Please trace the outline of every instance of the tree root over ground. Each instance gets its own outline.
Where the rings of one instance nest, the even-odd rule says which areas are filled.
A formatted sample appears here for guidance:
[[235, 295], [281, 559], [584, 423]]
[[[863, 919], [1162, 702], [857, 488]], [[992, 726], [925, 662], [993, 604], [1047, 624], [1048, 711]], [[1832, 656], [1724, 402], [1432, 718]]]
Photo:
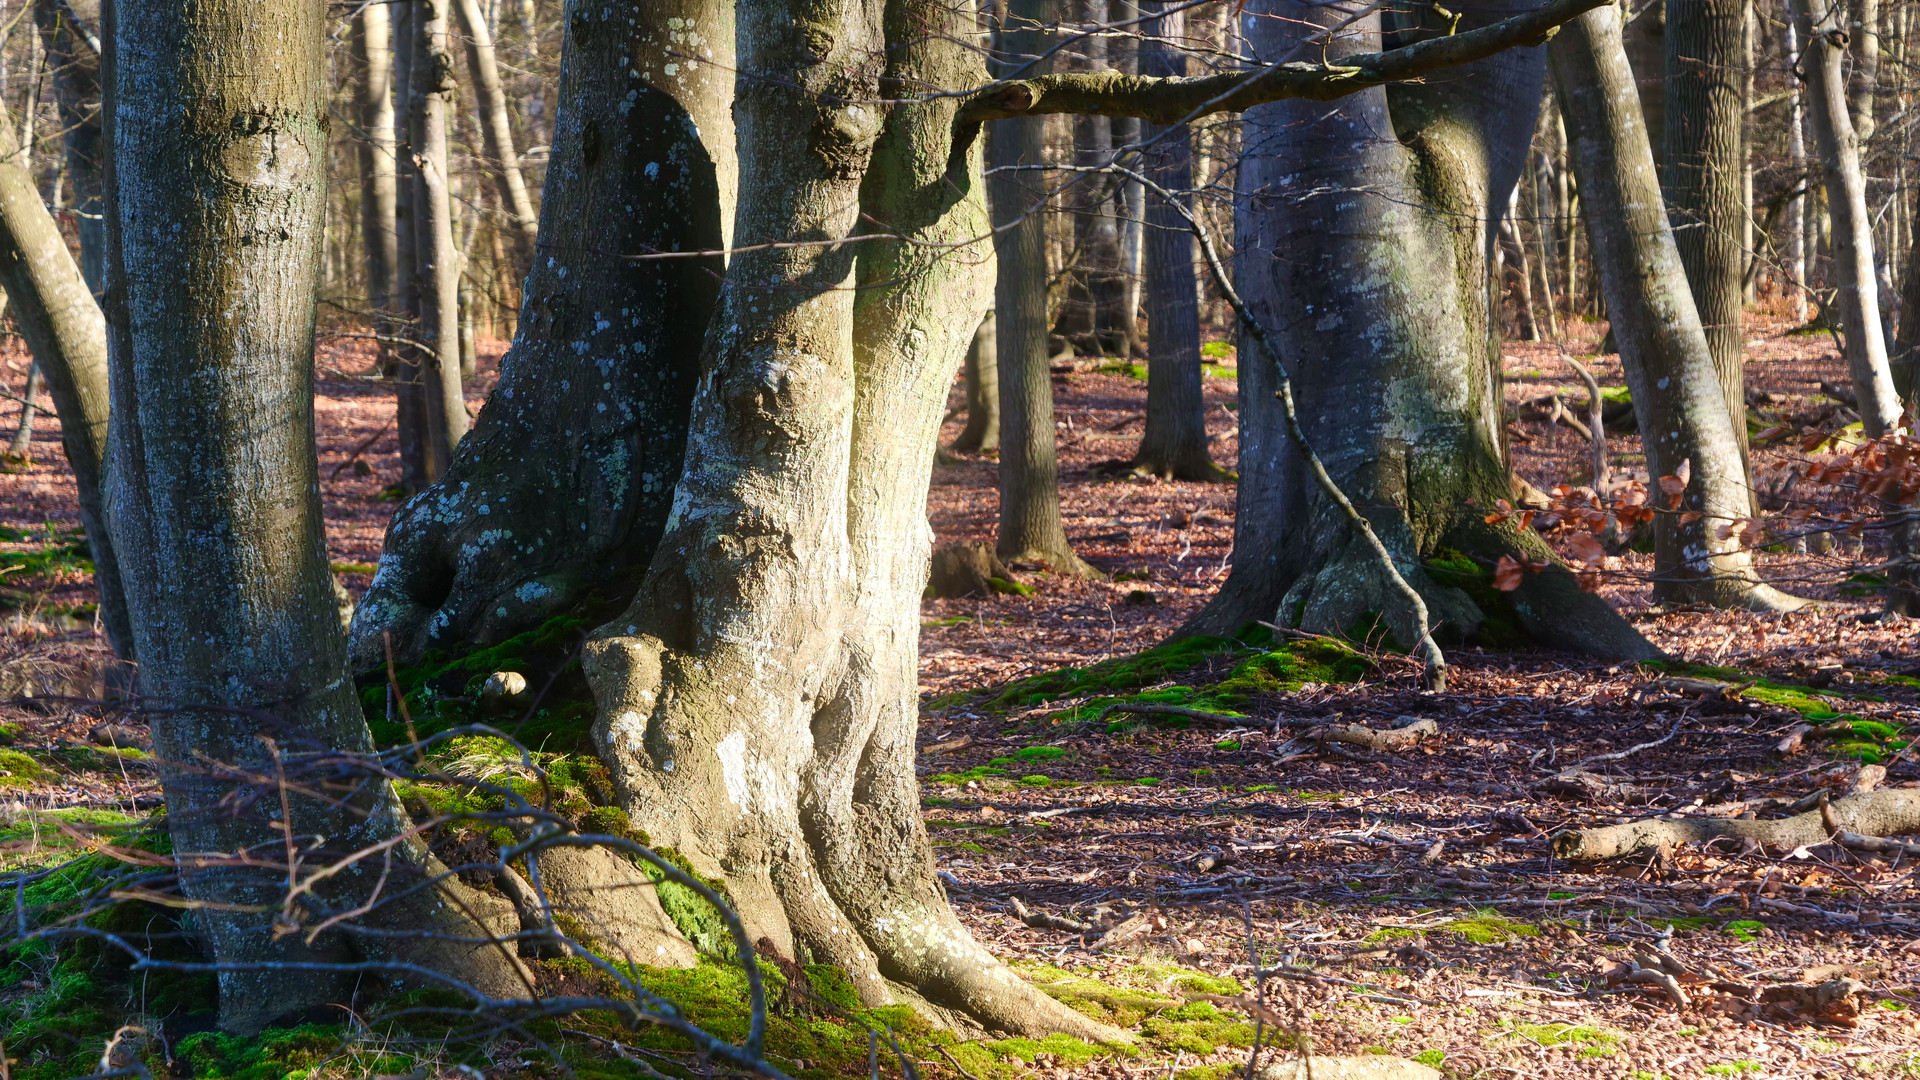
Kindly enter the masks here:
[[1561, 831], [1552, 838], [1555, 856], [1572, 860], [1596, 860], [1627, 856], [1725, 837], [1789, 848], [1821, 844], [1843, 831], [1870, 838], [1920, 833], [1920, 789], [1890, 789], [1845, 796], [1813, 810], [1788, 818], [1772, 820], [1709, 818], [1653, 819], [1599, 828]]

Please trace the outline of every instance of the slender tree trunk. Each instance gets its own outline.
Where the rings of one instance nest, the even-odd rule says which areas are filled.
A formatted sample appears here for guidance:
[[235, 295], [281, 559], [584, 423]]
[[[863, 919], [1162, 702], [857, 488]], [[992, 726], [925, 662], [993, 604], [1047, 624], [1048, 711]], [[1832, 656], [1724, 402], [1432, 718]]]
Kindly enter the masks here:
[[81, 256], [79, 269], [96, 297], [104, 289], [104, 247], [105, 225], [101, 204], [102, 162], [100, 59], [90, 42], [97, 41], [99, 0], [35, 0], [34, 15], [51, 73], [51, 83], [62, 126], [66, 175], [74, 193], [73, 204]]
[[[1195, 242], [1183, 214], [1157, 195], [1149, 197], [1146, 213], [1145, 253], [1149, 334], [1148, 392], [1144, 434], [1131, 464], [1134, 473], [1173, 479], [1214, 481], [1232, 478], [1210, 456], [1205, 423]], [[1145, 144], [1143, 167], [1150, 180], [1192, 205], [1186, 194], [1193, 186], [1192, 140], [1187, 124], [1169, 128], [1142, 124]], [[1155, 38], [1177, 41], [1185, 36], [1184, 10], [1144, 23], [1146, 38], [1140, 50], [1141, 75], [1149, 77], [1185, 76], [1185, 54]], [[1165, 0], [1146, 0], [1164, 13]]]
[[117, 658], [130, 663], [137, 657], [104, 490], [110, 407], [106, 331], [100, 308], [48, 210], [15, 142], [13, 120], [0, 105], [0, 284], [6, 291], [11, 312], [54, 401], [61, 424], [63, 449], [75, 476], [81, 522], [91, 547], [102, 623]]
[[1667, 0], [1649, 0], [1623, 29], [1623, 38], [1657, 169], [1664, 183], [1667, 163], [1665, 156], [1668, 96], [1666, 87], [1668, 47], [1665, 40], [1670, 12]]
[[24, 393], [20, 419], [8, 451], [8, 458], [21, 464], [31, 464], [31, 445], [35, 419], [38, 412], [37, 400], [44, 387], [44, 377], [37, 360], [30, 364], [28, 378]]
[[1741, 476], [1749, 477], [1744, 375], [1743, 282], [1747, 251], [1743, 232], [1752, 219], [1744, 193], [1744, 145], [1747, 0], [1666, 0], [1665, 166], [1660, 176], [1680, 260], [1702, 323], [1739, 449]]
[[[1119, 233], [1119, 271], [1116, 330], [1122, 355], [1129, 357], [1146, 355], [1138, 333], [1144, 277], [1144, 188], [1133, 180], [1123, 180], [1118, 187], [1114, 203]], [[1109, 58], [1113, 69], [1129, 74], [1139, 74], [1139, 48], [1131, 36], [1138, 31], [1130, 25], [1139, 15], [1138, 0], [1108, 0], [1109, 22], [1123, 27], [1118, 38], [1108, 41]], [[1117, 150], [1137, 145], [1146, 124], [1135, 117], [1112, 118], [1112, 137]]]
[[[1499, 557], [1551, 559], [1537, 535], [1485, 522], [1486, 507], [1512, 494], [1500, 442], [1497, 328], [1492, 323], [1488, 268], [1501, 209], [1523, 166], [1536, 115], [1515, 102], [1538, 103], [1545, 72], [1540, 50], [1514, 50], [1415, 84], [1355, 93], [1333, 106], [1284, 101], [1248, 109], [1243, 118], [1246, 153], [1239, 166], [1236, 285], [1277, 343], [1293, 376], [1300, 424], [1333, 478], [1392, 553], [1403, 577], [1421, 593], [1434, 625], [1453, 637], [1475, 634], [1490, 615], [1460, 589], [1430, 574], [1424, 561], [1446, 553], [1467, 555], [1487, 572]], [[1239, 376], [1241, 446], [1233, 576], [1187, 630], [1230, 634], [1256, 619], [1332, 634], [1381, 616], [1401, 642], [1416, 641], [1405, 600], [1379, 570], [1376, 555], [1319, 487], [1287, 434], [1272, 361], [1243, 332]], [[1617, 657], [1656, 656], [1656, 651], [1600, 599], [1581, 590], [1558, 564], [1526, 580], [1505, 602], [1530, 637], [1566, 648]], [[1283, 56], [1319, 27], [1348, 17], [1333, 9], [1282, 0], [1255, 0], [1245, 15], [1251, 52], [1260, 56]], [[1369, 12], [1329, 46], [1334, 56], [1375, 48], [1382, 16]], [[1500, 17], [1509, 6], [1485, 2], [1465, 9], [1468, 25]], [[1446, 32], [1437, 17], [1415, 33]]]
[[[1790, 199], [1787, 209], [1787, 269], [1790, 279], [1793, 319], [1796, 326], [1804, 326], [1808, 320], [1808, 275], [1811, 255], [1807, 242], [1810, 198], [1805, 192]], [[1791, 185], [1810, 189], [1812, 181], [1806, 157], [1804, 89], [1795, 84], [1790, 102], [1787, 134]], [[1797, 27], [1790, 17], [1786, 22], [1784, 32], [1786, 53], [1799, 56]]]
[[[386, 784], [365, 785], [345, 806], [293, 794], [285, 821], [268, 817], [279, 798], [224, 800], [234, 787], [198, 762], [219, 762], [271, 776], [279, 766], [274, 739], [350, 752], [371, 749], [367, 729], [347, 673], [322, 528], [313, 425], [313, 295], [321, 245], [328, 129], [324, 5], [306, 0], [180, 0], [116, 5], [107, 33], [115, 57], [108, 94], [108, 257], [113, 408], [113, 518], [147, 699], [174, 707], [151, 716], [175, 852], [275, 852], [293, 846], [310, 868], [402, 834], [408, 822]], [[323, 933], [315, 941], [274, 931], [291, 867], [182, 863], [182, 890], [196, 902], [195, 927], [215, 961], [236, 966], [220, 972], [222, 1026], [250, 1032], [277, 1018], [350, 997], [353, 974], [254, 966], [363, 957], [431, 965], [494, 994], [518, 985], [514, 962], [496, 947]], [[394, 846], [390, 900], [366, 923], [476, 935], [489, 930], [454, 912], [487, 909], [486, 898], [450, 881], [422, 891], [410, 887], [435, 868], [417, 843]], [[329, 904], [364, 900], [380, 871], [371, 865], [342, 872], [319, 891]]]
[[[420, 281], [416, 271], [418, 242], [417, 216], [418, 172], [409, 116], [416, 21], [413, 0], [390, 4], [394, 29], [394, 94], [399, 106], [393, 110], [396, 157], [394, 298], [392, 303], [394, 336], [410, 343], [418, 340], [421, 311]], [[427, 488], [434, 475], [427, 406], [426, 380], [431, 370], [421, 351], [413, 344], [393, 347], [389, 374], [394, 380], [396, 399], [396, 426], [401, 462], [400, 492], [409, 496]]]
[[455, 89], [452, 58], [448, 50], [450, 0], [412, 0], [413, 18], [409, 95], [409, 131], [416, 166], [412, 173], [415, 240], [415, 274], [419, 299], [419, 316], [415, 335], [422, 357], [429, 477], [437, 480], [450, 464], [454, 449], [468, 428], [458, 357], [458, 298], [459, 258], [453, 235], [448, 146], [448, 115]]
[[[645, 252], [719, 251], [737, 184], [732, 115], [734, 29], [731, 4], [718, 0], [662, 0], [635, 21], [592, 13], [571, 25], [562, 58], [558, 115], [539, 228], [554, 257], [538, 259], [529, 276], [515, 340], [501, 364], [500, 380], [443, 481], [403, 507], [388, 528], [380, 571], [356, 612], [351, 640], [356, 670], [381, 663], [383, 632], [390, 632], [400, 657], [493, 643], [534, 627], [594, 594], [617, 605], [631, 598], [667, 518], [682, 465], [695, 373], [725, 264], [719, 256], [649, 260]], [[606, 206], [632, 206], [630, 214], [599, 213]], [[700, 49], [704, 62], [689, 63], [688, 49]]]
[[1872, 231], [1860, 163], [1858, 142], [1848, 108], [1841, 58], [1848, 39], [1839, 26], [1839, 6], [1826, 0], [1790, 0], [1798, 32], [1808, 43], [1802, 64], [1806, 74], [1811, 121], [1823, 166], [1828, 211], [1832, 218], [1833, 275], [1844, 328], [1844, 348], [1865, 433], [1875, 439], [1896, 425], [1901, 409], [1889, 369], [1880, 310]]
[[999, 373], [996, 353], [997, 329], [994, 311], [988, 310], [973, 337], [965, 362], [968, 418], [966, 426], [952, 445], [955, 450], [966, 452], [998, 450], [1000, 439]]
[[531, 260], [537, 227], [537, 217], [522, 172], [512, 133], [506, 98], [501, 79], [490, 29], [480, 9], [478, 0], [453, 0], [457, 3], [468, 43], [469, 69], [473, 72], [487, 151], [495, 169], [502, 201], [516, 227], [516, 236], [523, 250], [523, 259]]
[[1852, 102], [1852, 117], [1858, 145], [1865, 149], [1876, 130], [1875, 106], [1881, 50], [1881, 0], [1852, 0], [1848, 31], [1854, 59], [1849, 79]]
[[[369, 299], [377, 332], [395, 337], [389, 312], [394, 296], [394, 278], [399, 259], [396, 213], [396, 166], [395, 115], [393, 105], [394, 46], [389, 5], [376, 3], [362, 6], [356, 24], [354, 42], [357, 63], [364, 74], [358, 86], [360, 101], [361, 229]], [[379, 345], [385, 369], [386, 342]]]
[[[1571, 162], [1579, 177], [1596, 267], [1632, 395], [1650, 473], [1654, 478], [1691, 471], [1680, 505], [1659, 515], [1655, 532], [1655, 597], [1779, 611], [1801, 603], [1757, 582], [1739, 537], [1722, 538], [1718, 528], [1749, 515], [1749, 500], [1735, 435], [1660, 195], [1649, 139], [1641, 121], [1615, 7], [1604, 5], [1563, 26], [1549, 47], [1555, 90], [1573, 138]], [[1656, 505], [1665, 500], [1656, 483], [1650, 488]]]
[[[1065, 534], [1060, 505], [1052, 386], [1049, 368], [1045, 228], [1046, 176], [1038, 167], [1045, 163], [1045, 116], [1029, 116], [993, 122], [988, 147], [991, 167], [998, 171], [989, 184], [998, 271], [994, 303], [998, 331], [997, 352], [1001, 409], [1000, 500], [997, 550], [1002, 560], [1037, 560], [1047, 564], [1057, 573], [1077, 575], [1096, 573], [1073, 553]], [[1014, 29], [1000, 33], [1004, 69], [1029, 77], [1044, 73], [1046, 64], [1028, 65], [1046, 49], [1046, 34], [1031, 29]], [[1053, 0], [1014, 0], [1007, 13], [1023, 27], [1050, 22], [1055, 14]]]

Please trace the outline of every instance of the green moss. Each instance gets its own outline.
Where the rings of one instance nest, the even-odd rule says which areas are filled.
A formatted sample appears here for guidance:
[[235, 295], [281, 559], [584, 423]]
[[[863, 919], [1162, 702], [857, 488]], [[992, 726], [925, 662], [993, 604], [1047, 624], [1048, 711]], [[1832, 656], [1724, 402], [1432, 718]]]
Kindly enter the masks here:
[[987, 765], [973, 767], [963, 772], [952, 772], [935, 774], [927, 778], [933, 783], [964, 784], [968, 782], [1008, 776], [1006, 768]]
[[1417, 939], [1422, 936], [1422, 932], [1415, 929], [1403, 927], [1382, 927], [1369, 934], [1364, 940], [1364, 944], [1377, 945], [1400, 940]]
[[[1086, 668], [1067, 668], [1030, 677], [1011, 683], [986, 704], [995, 709], [1025, 708], [1061, 698], [1103, 692], [1114, 693], [1136, 690], [1198, 667], [1213, 658], [1252, 650], [1239, 641], [1214, 637], [1197, 636], [1178, 639], [1132, 656], [1112, 659]], [[1257, 640], [1264, 641], [1267, 636], [1262, 630]]]
[[1145, 364], [1117, 360], [1102, 364], [1098, 370], [1104, 374], [1120, 375], [1145, 382], [1148, 378], [1148, 370]]
[[1530, 640], [1514, 609], [1511, 594], [1498, 589], [1493, 583], [1493, 570], [1458, 550], [1442, 549], [1423, 564], [1428, 574], [1437, 584], [1458, 589], [1467, 594], [1482, 614], [1482, 621], [1472, 638], [1477, 644], [1494, 647], [1506, 647], [1525, 644]]
[[[585, 634], [599, 623], [591, 600], [578, 612], [554, 616], [539, 627], [492, 646], [458, 656], [430, 649], [419, 664], [398, 669], [393, 680], [401, 689], [416, 732], [423, 737], [481, 719], [476, 702], [482, 685], [494, 671], [522, 673], [531, 687], [539, 688], [552, 678], [541, 699], [544, 704], [532, 718], [518, 711], [493, 718], [525, 744], [562, 752], [589, 749], [588, 732], [595, 708], [577, 660], [577, 649]], [[406, 742], [408, 732], [397, 708], [390, 720], [387, 713], [388, 681], [384, 668], [361, 674], [358, 683], [362, 706], [377, 741], [386, 746]]]
[[1428, 1049], [1413, 1056], [1412, 1061], [1435, 1068], [1440, 1068], [1447, 1057], [1446, 1052], [1436, 1049]]
[[1673, 929], [1690, 931], [1704, 928], [1713, 925], [1715, 921], [1711, 916], [1681, 916], [1677, 917], [1655, 916], [1647, 916], [1642, 919], [1650, 925]]
[[10, 749], [0, 749], [0, 788], [26, 789], [51, 777], [46, 767], [24, 752]]
[[1521, 937], [1533, 937], [1539, 934], [1538, 928], [1530, 924], [1511, 921], [1493, 911], [1485, 911], [1467, 918], [1457, 919], [1443, 925], [1441, 929], [1458, 934], [1474, 944], [1494, 944], [1514, 940]]
[[279, 1080], [302, 1075], [311, 1067], [336, 1054], [341, 1046], [342, 1030], [339, 1026], [310, 1024], [288, 1029], [271, 1029], [256, 1036], [244, 1037], [218, 1032], [203, 1032], [183, 1038], [175, 1049], [176, 1055], [188, 1064], [194, 1077], [212, 1080]]
[[1762, 1066], [1757, 1062], [1749, 1060], [1735, 1060], [1735, 1061], [1713, 1064], [1704, 1067], [1703, 1072], [1708, 1075], [1719, 1076], [1740, 1076], [1762, 1072]]
[[1034, 595], [1037, 590], [1032, 586], [995, 576], [988, 579], [988, 584], [995, 592], [1007, 595], [1029, 596]]
[[1238, 353], [1234, 343], [1222, 340], [1203, 343], [1201, 347], [1201, 354], [1204, 358], [1213, 359], [1222, 359], [1232, 357]]
[[1730, 922], [1723, 927], [1721, 932], [1743, 942], [1751, 942], [1757, 940], [1758, 932], [1767, 928], [1766, 924], [1756, 920], [1741, 920]]
[[[1337, 684], [1357, 681], [1374, 670], [1373, 662], [1342, 643], [1327, 638], [1293, 642], [1272, 651], [1256, 652], [1238, 662], [1225, 678], [1205, 686], [1172, 685], [1137, 693], [1095, 697], [1056, 717], [1070, 721], [1100, 714], [1108, 705], [1119, 703], [1165, 704], [1225, 715], [1244, 715], [1242, 710], [1259, 695], [1271, 696], [1295, 693], [1308, 684]], [[1144, 725], [1185, 729], [1192, 721], [1179, 715], [1122, 714], [1109, 724], [1109, 731]]]
[[1065, 757], [1067, 752], [1064, 748], [1055, 746], [1034, 746], [1021, 749], [1013, 755], [1015, 760], [1024, 761], [1054, 760]]
[[1503, 1026], [1511, 1037], [1531, 1041], [1547, 1047], [1565, 1046], [1616, 1047], [1620, 1039], [1619, 1034], [1598, 1027], [1560, 1022], [1535, 1023], [1504, 1021]]

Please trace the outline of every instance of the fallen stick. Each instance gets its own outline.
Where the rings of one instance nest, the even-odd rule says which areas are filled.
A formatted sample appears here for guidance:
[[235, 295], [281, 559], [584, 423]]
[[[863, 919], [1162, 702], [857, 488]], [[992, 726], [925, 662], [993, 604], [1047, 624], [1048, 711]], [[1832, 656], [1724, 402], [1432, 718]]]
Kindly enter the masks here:
[[1904, 842], [1887, 838], [1866, 836], [1848, 831], [1841, 831], [1836, 838], [1837, 842], [1850, 849], [1861, 850], [1882, 854], [1920, 857], [1920, 843]]
[[1598, 763], [1619, 761], [1645, 750], [1663, 745], [1676, 737], [1685, 721], [1684, 717], [1675, 723], [1671, 731], [1665, 736], [1659, 739], [1638, 744], [1621, 751], [1589, 757], [1575, 764], [1570, 771], [1577, 772], [1582, 771], [1587, 766]]
[[1622, 857], [1725, 837], [1746, 839], [1790, 849], [1823, 843], [1841, 830], [1872, 837], [1920, 833], [1920, 789], [1885, 789], [1839, 798], [1820, 808], [1785, 819], [1761, 820], [1709, 818], [1651, 819], [1592, 829], [1564, 830], [1553, 836], [1553, 853], [1560, 858], [1585, 861]]
[[1097, 929], [1093, 924], [1030, 909], [1016, 896], [1008, 898], [1015, 914], [1024, 924], [1037, 929], [1050, 929], [1059, 930], [1085, 935]]
[[1350, 744], [1377, 751], [1391, 751], [1415, 745], [1427, 738], [1438, 736], [1439, 730], [1437, 723], [1430, 719], [1419, 719], [1399, 727], [1385, 730], [1375, 729], [1359, 724], [1331, 724], [1315, 729], [1307, 737], [1320, 745], [1330, 742]]

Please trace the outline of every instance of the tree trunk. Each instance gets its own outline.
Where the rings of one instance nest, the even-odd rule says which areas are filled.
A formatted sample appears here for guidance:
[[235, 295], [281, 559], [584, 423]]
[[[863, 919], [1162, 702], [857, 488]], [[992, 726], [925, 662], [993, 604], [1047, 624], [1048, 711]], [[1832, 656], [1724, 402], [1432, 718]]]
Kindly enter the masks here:
[[[311, 868], [404, 833], [406, 818], [385, 783], [362, 785], [346, 806], [299, 795], [259, 798], [195, 762], [217, 762], [272, 776], [284, 761], [274, 744], [369, 751], [369, 735], [347, 674], [322, 529], [313, 425], [313, 298], [322, 233], [328, 129], [324, 5], [306, 0], [158, 0], [114, 6], [107, 32], [114, 59], [106, 109], [111, 150], [107, 179], [114, 520], [147, 700], [173, 707], [150, 714], [175, 852], [290, 852]], [[194, 925], [221, 970], [221, 1024], [246, 1033], [280, 1017], [350, 998], [357, 975], [251, 965], [354, 959], [417, 963], [452, 973], [491, 994], [517, 986], [514, 962], [494, 947], [324, 933], [314, 941], [273, 932], [291, 868], [209, 862], [181, 864], [182, 891], [201, 904]], [[472, 935], [489, 931], [463, 915], [485, 899], [448, 882], [425, 890], [400, 889], [364, 923]], [[316, 899], [334, 905], [365, 900], [380, 870], [364, 864], [333, 877]], [[395, 845], [392, 887], [435, 870], [418, 843]], [[284, 798], [292, 808], [284, 821], [268, 817]]]
[[1802, 63], [1806, 77], [1811, 121], [1823, 167], [1828, 208], [1832, 218], [1832, 267], [1844, 330], [1844, 346], [1865, 434], [1877, 439], [1897, 424], [1901, 408], [1889, 367], [1880, 312], [1872, 232], [1859, 156], [1859, 144], [1849, 112], [1842, 62], [1848, 36], [1839, 27], [1839, 6], [1827, 0], [1791, 0], [1791, 9], [1799, 34], [1808, 42]]
[[[1789, 199], [1786, 217], [1788, 236], [1786, 263], [1792, 299], [1793, 320], [1796, 327], [1805, 325], [1809, 319], [1808, 298], [1808, 276], [1811, 252], [1807, 243], [1810, 199], [1806, 192]], [[1810, 188], [1812, 179], [1807, 167], [1805, 136], [1805, 91], [1796, 84], [1789, 104], [1788, 137], [1789, 184]], [[1789, 17], [1784, 28], [1785, 50], [1790, 55], [1799, 56], [1797, 28]], [[1916, 310], [1903, 304], [1902, 335], [1908, 325], [1903, 313]], [[1898, 355], [1907, 355], [1904, 346]]]
[[1876, 129], [1875, 105], [1881, 49], [1881, 0], [1852, 0], [1848, 31], [1854, 58], [1850, 80], [1852, 103], [1852, 118], [1859, 147], [1867, 146]]
[[135, 661], [136, 652], [104, 490], [110, 406], [106, 330], [100, 307], [44, 203], [15, 141], [13, 119], [0, 104], [0, 277], [15, 321], [52, 396], [61, 423], [63, 448], [76, 480], [80, 516], [94, 563], [101, 621], [115, 655], [123, 662]]
[[413, 273], [417, 281], [419, 312], [415, 335], [421, 357], [427, 434], [428, 478], [437, 480], [450, 465], [454, 449], [469, 428], [458, 363], [458, 304], [459, 258], [453, 235], [448, 146], [448, 111], [454, 98], [453, 61], [448, 49], [449, 0], [412, 0], [412, 59], [409, 76], [409, 131], [416, 166], [412, 172], [415, 245]]
[[968, 422], [953, 444], [953, 449], [965, 452], [998, 450], [1000, 439], [999, 373], [996, 354], [997, 330], [994, 311], [988, 310], [973, 337], [965, 362]]
[[[1663, 507], [1656, 521], [1655, 598], [1784, 611], [1802, 603], [1757, 582], [1739, 538], [1720, 539], [1718, 527], [1748, 516], [1748, 495], [1732, 425], [1660, 196], [1649, 140], [1641, 123], [1615, 8], [1597, 8], [1563, 27], [1549, 47], [1555, 90], [1573, 137], [1570, 156], [1586, 202], [1589, 236], [1614, 333], [1631, 392], [1651, 477], [1691, 472], [1678, 509], [1699, 515], [1690, 522]], [[1654, 503], [1665, 501], [1657, 485], [1651, 486]]]
[[[400, 260], [396, 216], [396, 164], [395, 115], [392, 101], [394, 64], [392, 22], [387, 4], [369, 4], [361, 7], [354, 34], [355, 61], [364, 74], [358, 85], [361, 130], [358, 142], [360, 153], [361, 232], [368, 283], [368, 296], [376, 332], [387, 337], [397, 336], [390, 312], [394, 297], [394, 276]], [[382, 369], [386, 370], [387, 343], [381, 342]]]
[[1665, 40], [1669, 12], [1665, 0], [1649, 0], [1623, 29], [1623, 38], [1658, 173], [1664, 181], [1666, 162], [1664, 158], [1667, 98], [1666, 83], [1668, 50]]
[[[1052, 383], [1049, 368], [1045, 226], [1045, 116], [1029, 116], [993, 122], [988, 147], [992, 167], [998, 171], [990, 183], [997, 275], [994, 303], [998, 333], [997, 350], [1001, 411], [1000, 498], [997, 550], [1003, 561], [1038, 560], [1062, 575], [1098, 574], [1073, 554], [1061, 517]], [[1046, 62], [1032, 62], [1046, 50], [1046, 33], [1021, 28], [999, 34], [1004, 69], [1025, 78], [1045, 73]], [[1024, 26], [1048, 23], [1056, 16], [1053, 0], [1015, 0], [1007, 14]]]
[[38, 411], [37, 400], [44, 387], [44, 375], [36, 360], [30, 364], [27, 383], [22, 398], [20, 419], [7, 453], [8, 462], [31, 466], [31, 447], [34, 425]]
[[103, 160], [100, 109], [100, 59], [97, 53], [99, 0], [35, 0], [34, 15], [51, 73], [51, 81], [62, 126], [66, 172], [74, 194], [73, 205], [81, 255], [80, 271], [96, 298], [104, 288], [104, 247], [105, 225], [101, 202]]
[[[1104, 1039], [1120, 1035], [1045, 997], [985, 952], [954, 917], [935, 875], [913, 771], [919, 605], [931, 540], [924, 504], [944, 395], [987, 297], [979, 260], [949, 251], [985, 233], [977, 150], [947, 154], [956, 100], [941, 95], [879, 113], [859, 103], [898, 96], [882, 87], [979, 85], [970, 11], [910, 0], [850, 0], [796, 10], [783, 0], [745, 0], [737, 12], [742, 25], [773, 29], [743, 37], [736, 110], [741, 150], [738, 240], [705, 354], [674, 516], [633, 606], [596, 636], [585, 662], [601, 708], [594, 733], [636, 824], [706, 874], [722, 878], [751, 938], [783, 956], [840, 966], [868, 1004], [911, 1001], [935, 1017], [1022, 1033], [1057, 1031]], [[848, 236], [866, 218], [914, 241], [755, 249], [754, 245], [797, 236]], [[777, 66], [785, 78], [761, 81], [752, 74]], [[773, 281], [786, 301], [767, 303]]]
[[[1394, 555], [1402, 575], [1421, 593], [1436, 626], [1455, 636], [1475, 634], [1490, 615], [1463, 591], [1431, 577], [1422, 560], [1463, 553], [1486, 571], [1501, 556], [1550, 559], [1538, 536], [1484, 522], [1485, 510], [1512, 490], [1500, 443], [1501, 411], [1488, 283], [1494, 228], [1524, 162], [1535, 112], [1545, 69], [1539, 49], [1510, 51], [1410, 86], [1360, 92], [1330, 106], [1284, 101], [1247, 110], [1237, 205], [1238, 288], [1276, 340], [1294, 377], [1301, 425], [1331, 475]], [[1346, 631], [1379, 614], [1405, 644], [1415, 640], [1407, 602], [1378, 570], [1376, 555], [1314, 482], [1286, 432], [1274, 367], [1243, 334], [1239, 375], [1241, 442], [1235, 564], [1230, 580], [1186, 630], [1230, 634], [1255, 618], [1327, 633]], [[1658, 655], [1625, 621], [1556, 564], [1501, 600], [1533, 640], [1622, 659]], [[1280, 57], [1344, 15], [1325, 7], [1273, 0], [1249, 6], [1246, 26], [1255, 55]], [[1378, 40], [1380, 15], [1368, 14], [1331, 45], [1334, 55], [1366, 51]], [[1469, 25], [1506, 13], [1498, 4], [1468, 7]]]
[[[1233, 476], [1211, 459], [1205, 424], [1195, 242], [1183, 213], [1157, 196], [1150, 196], [1146, 207], [1145, 254], [1148, 325], [1148, 393], [1143, 437], [1130, 466], [1136, 474], [1195, 481], [1220, 481]], [[1190, 208], [1193, 183], [1192, 140], [1187, 124], [1168, 128], [1144, 124], [1143, 172], [1163, 189], [1177, 194]], [[1178, 10], [1144, 24], [1139, 73], [1148, 77], [1185, 76], [1185, 54], [1169, 43], [1185, 37], [1185, 12]], [[1165, 0], [1147, 0], [1158, 10], [1165, 11]]]
[[1742, 478], [1749, 476], [1744, 389], [1744, 275], [1747, 253], [1743, 230], [1752, 219], [1744, 193], [1744, 151], [1747, 0], [1666, 0], [1665, 150], [1662, 186], [1680, 260], [1701, 321], [1737, 441]]
[[537, 227], [537, 220], [514, 143], [506, 99], [500, 76], [491, 32], [477, 0], [456, 0], [467, 38], [469, 66], [475, 80], [488, 155], [492, 159], [500, 189], [501, 199], [515, 225], [524, 260], [531, 260]]
[[394, 382], [396, 397], [396, 425], [401, 463], [400, 491], [409, 496], [423, 490], [433, 481], [434, 469], [428, 423], [426, 382], [430, 369], [420, 350], [411, 343], [417, 340], [421, 308], [420, 282], [417, 273], [417, 167], [409, 117], [416, 22], [413, 0], [403, 0], [390, 5], [394, 30], [394, 93], [399, 105], [394, 111], [396, 160], [394, 299], [392, 305], [395, 336], [409, 343], [393, 348], [389, 373]]
[[[382, 632], [391, 632], [399, 656], [496, 642], [533, 627], [593, 594], [616, 605], [630, 598], [665, 525], [681, 468], [697, 364], [724, 268], [725, 216], [736, 187], [732, 117], [732, 5], [721, 0], [678, 0], [647, 5], [645, 19], [588, 16], [571, 22], [560, 74], [560, 109], [542, 206], [541, 232], [550, 251], [530, 271], [515, 340], [502, 362], [500, 380], [442, 482], [402, 508], [389, 527], [379, 572], [356, 612], [351, 655], [358, 670], [382, 661]], [[708, 252], [695, 258], [645, 258], [649, 252]], [[706, 62], [693, 64], [674, 54], [697, 48]], [[629, 214], [598, 214], [606, 206], [631, 206]]]

